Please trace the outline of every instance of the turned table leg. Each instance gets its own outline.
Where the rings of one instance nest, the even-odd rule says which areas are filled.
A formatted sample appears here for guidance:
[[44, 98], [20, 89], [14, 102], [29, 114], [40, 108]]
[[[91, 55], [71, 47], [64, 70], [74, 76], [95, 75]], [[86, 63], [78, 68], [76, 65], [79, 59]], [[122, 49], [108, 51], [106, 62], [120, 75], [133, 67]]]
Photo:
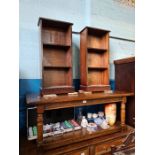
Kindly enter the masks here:
[[124, 129], [125, 125], [126, 111], [125, 112], [126, 106], [126, 99], [127, 101], [126, 97], [123, 97], [123, 99], [121, 103], [121, 125]]
[[42, 106], [38, 106], [37, 109], [37, 132], [38, 130], [37, 134], [38, 132], [37, 136], [37, 140], [38, 144], [42, 142], [43, 140], [43, 119], [44, 107]]

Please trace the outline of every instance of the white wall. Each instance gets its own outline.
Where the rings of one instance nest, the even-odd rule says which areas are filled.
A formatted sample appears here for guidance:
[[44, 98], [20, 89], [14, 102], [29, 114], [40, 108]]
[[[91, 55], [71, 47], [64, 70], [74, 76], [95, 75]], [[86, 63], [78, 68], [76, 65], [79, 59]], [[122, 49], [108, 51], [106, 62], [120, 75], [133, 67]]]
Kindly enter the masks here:
[[110, 42], [110, 79], [115, 79], [114, 75], [115, 75], [114, 65], [113, 61], [117, 59], [121, 59], [122, 58], [134, 56], [135, 52], [134, 54], [135, 43], [133, 42], [116, 39], [112, 39], [111, 37]]
[[[20, 9], [19, 16], [20, 14], [19, 26], [20, 38], [19, 36], [20, 56], [20, 79], [41, 79], [41, 73], [40, 69], [41, 64], [40, 57], [39, 30], [37, 24], [39, 17], [44, 17], [53, 19], [62, 20], [74, 23], [73, 30], [78, 32], [87, 25], [98, 27], [111, 30], [111, 36], [120, 37], [127, 39], [134, 39], [134, 9], [129, 7], [123, 6], [113, 0], [20, 0]], [[114, 79], [114, 74], [113, 59], [121, 58], [129, 56], [134, 55], [134, 42], [118, 40], [119, 39], [110, 39], [110, 54], [111, 70], [110, 75], [111, 79]], [[73, 78], [80, 78], [79, 67], [79, 60], [76, 58], [79, 58], [79, 35], [73, 33]]]
[[[131, 7], [123, 5], [115, 0], [92, 0], [91, 7], [91, 25], [95, 27], [107, 29], [111, 31], [110, 36], [122, 38], [130, 40], [134, 40], [134, 36], [135, 34], [134, 30], [135, 20], [135, 12], [134, 7]], [[131, 41], [125, 41], [117, 39], [110, 39], [110, 78], [114, 80], [114, 66], [113, 62], [115, 59], [126, 58], [124, 57], [134, 56], [135, 51], [134, 50], [135, 43]]]
[[135, 14], [134, 7], [130, 7], [128, 6], [122, 5], [115, 0], [92, 0], [91, 19], [91, 25], [95, 26], [93, 27], [98, 27], [107, 29], [111, 30], [111, 36], [119, 37], [129, 39], [133, 39], [134, 41], [134, 30]]

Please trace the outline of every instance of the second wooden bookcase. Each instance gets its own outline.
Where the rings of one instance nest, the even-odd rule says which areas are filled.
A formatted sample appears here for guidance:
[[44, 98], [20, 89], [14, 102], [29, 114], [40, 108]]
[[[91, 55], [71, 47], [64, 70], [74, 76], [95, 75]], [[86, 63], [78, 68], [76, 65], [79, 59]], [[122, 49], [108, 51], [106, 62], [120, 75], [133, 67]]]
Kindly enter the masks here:
[[42, 51], [42, 87], [41, 91], [43, 95], [46, 94], [60, 94], [69, 93], [74, 91], [72, 84], [72, 26], [73, 24], [71, 23], [60, 21], [42, 18], [40, 18], [39, 21], [38, 25], [40, 26]]
[[108, 90], [110, 89], [109, 82], [109, 32], [111, 31], [90, 27], [85, 27], [80, 33], [80, 64], [81, 82], [80, 89], [86, 91], [101, 91]]

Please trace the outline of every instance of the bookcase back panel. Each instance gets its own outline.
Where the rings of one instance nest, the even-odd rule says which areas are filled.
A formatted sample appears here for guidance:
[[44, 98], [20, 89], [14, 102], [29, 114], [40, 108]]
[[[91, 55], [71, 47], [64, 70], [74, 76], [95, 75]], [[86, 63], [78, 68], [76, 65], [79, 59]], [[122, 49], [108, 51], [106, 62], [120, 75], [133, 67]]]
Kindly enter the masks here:
[[88, 85], [103, 85], [104, 84], [103, 81], [103, 71], [101, 70], [88, 70]]
[[104, 45], [103, 41], [102, 37], [103, 38], [102, 36], [99, 37], [95, 35], [89, 35], [88, 38], [88, 42], [87, 47], [95, 48], [104, 49]]
[[54, 28], [47, 28], [43, 30], [42, 31], [42, 40], [44, 44], [48, 44], [63, 45], [71, 45], [71, 39], [69, 39], [67, 38], [69, 34], [69, 30], [67, 30], [69, 29], [65, 30]]
[[68, 81], [68, 74], [69, 70], [67, 69], [57, 69], [51, 68], [53, 69], [48, 69], [44, 70], [43, 81], [43, 85], [44, 83], [43, 87], [47, 87], [58, 86], [63, 86], [67, 85]]
[[43, 64], [43, 66], [67, 66], [71, 65], [68, 63], [68, 64], [66, 63], [70, 61], [67, 61], [67, 51], [65, 49], [59, 48], [44, 48]]
[[88, 56], [88, 67], [104, 67], [104, 64], [103, 53], [89, 52], [87, 56]]

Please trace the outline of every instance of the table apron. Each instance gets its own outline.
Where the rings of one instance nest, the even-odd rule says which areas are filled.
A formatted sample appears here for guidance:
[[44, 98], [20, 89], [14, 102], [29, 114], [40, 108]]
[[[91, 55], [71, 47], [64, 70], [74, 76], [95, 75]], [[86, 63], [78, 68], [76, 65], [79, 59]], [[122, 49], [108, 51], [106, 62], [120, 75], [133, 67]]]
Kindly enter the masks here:
[[65, 102], [61, 103], [63, 102], [49, 103], [44, 106], [45, 111], [46, 110], [59, 109], [64, 108], [77, 107], [82, 106], [86, 106], [100, 104], [115, 103], [117, 103], [122, 102], [124, 97], [114, 97], [116, 98], [111, 98], [95, 99], [90, 99], [86, 100], [72, 101]]

